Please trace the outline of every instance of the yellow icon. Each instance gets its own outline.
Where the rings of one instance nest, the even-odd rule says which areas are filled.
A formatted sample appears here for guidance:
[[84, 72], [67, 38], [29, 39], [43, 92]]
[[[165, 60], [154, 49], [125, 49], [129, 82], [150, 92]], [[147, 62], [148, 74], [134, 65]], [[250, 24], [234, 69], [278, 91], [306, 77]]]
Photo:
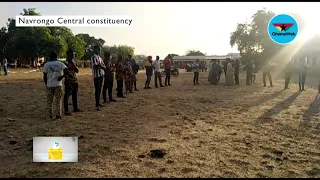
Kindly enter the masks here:
[[48, 155], [50, 160], [62, 160], [63, 149], [61, 148], [56, 149], [52, 148], [49, 148], [48, 151]]

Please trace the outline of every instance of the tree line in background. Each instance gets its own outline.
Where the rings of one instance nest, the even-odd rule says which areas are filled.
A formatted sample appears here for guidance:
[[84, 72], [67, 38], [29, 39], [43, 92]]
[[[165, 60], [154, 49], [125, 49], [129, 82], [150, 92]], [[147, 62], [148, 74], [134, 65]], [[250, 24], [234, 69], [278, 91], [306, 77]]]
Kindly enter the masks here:
[[[54, 51], [58, 53], [59, 58], [66, 58], [66, 50], [70, 49], [74, 50], [76, 60], [89, 60], [92, 55], [92, 46], [96, 45], [100, 45], [103, 51], [110, 51], [115, 58], [120, 54], [126, 57], [130, 54], [134, 56], [134, 48], [126, 45], [112, 46], [105, 45], [105, 40], [100, 38], [98, 39], [88, 34], [80, 34], [74, 35], [70, 29], [66, 27], [15, 27], [15, 19], [9, 18], [7, 23], [7, 27], [2, 27], [0, 30], [0, 53], [1, 57], [6, 56], [11, 63], [13, 60], [17, 60], [18, 67], [22, 64], [22, 60], [32, 66], [38, 58], [47, 57], [50, 52]], [[40, 15], [35, 8], [30, 8], [24, 9], [22, 15], [40, 16]]]
[[[92, 46], [97, 44], [102, 46], [102, 53], [109, 50], [115, 60], [120, 54], [126, 57], [130, 54], [134, 56], [137, 60], [145, 60], [147, 55], [134, 55], [134, 47], [123, 45], [116, 46], [116, 45], [111, 46], [105, 45], [105, 40], [96, 38], [87, 34], [80, 34], [74, 35], [70, 29], [66, 27], [15, 27], [15, 19], [9, 18], [7, 23], [7, 27], [0, 28], [0, 57], [7, 56], [8, 60], [17, 60], [18, 67], [22, 58], [32, 65], [36, 63], [33, 62], [40, 57], [46, 57], [52, 51], [56, 51], [60, 58], [65, 58], [67, 49], [74, 49], [76, 60], [89, 60], [92, 55]], [[320, 35], [315, 35], [306, 40], [303, 44], [299, 44], [295, 41], [288, 45], [301, 47], [295, 52], [283, 50], [288, 46], [279, 45], [275, 43], [270, 39], [267, 31], [267, 27], [270, 20], [276, 13], [262, 9], [256, 12], [252, 17], [250, 21], [238, 23], [235, 31], [231, 33], [230, 42], [231, 46], [237, 45], [239, 51], [242, 57], [240, 61], [245, 62], [249, 60], [256, 60], [257, 65], [263, 66], [267, 59], [271, 59], [275, 57], [279, 59], [288, 59], [291, 57], [312, 57], [308, 60], [320, 56]], [[306, 22], [303, 17], [299, 14], [292, 13], [299, 24], [299, 34], [303, 32], [306, 26]], [[28, 9], [23, 9], [22, 15], [28, 15], [41, 16], [33, 7]], [[186, 56], [202, 56], [206, 54], [196, 50], [190, 50], [186, 52]], [[169, 54], [173, 57], [179, 54]], [[280, 54], [281, 56], [276, 56]]]
[[[251, 21], [247, 22], [238, 23], [235, 31], [231, 33], [230, 42], [231, 46], [237, 45], [239, 51], [243, 62], [247, 62], [251, 60], [256, 60], [256, 62], [260, 67], [265, 64], [267, 59], [273, 59], [277, 62], [285, 62], [283, 60], [287, 60], [291, 57], [295, 59], [308, 57], [309, 63], [315, 62], [315, 59], [320, 56], [320, 35], [315, 35], [309, 34], [309, 38], [307, 35], [305, 40], [298, 42], [296, 40], [286, 46], [277, 44], [271, 40], [268, 34], [268, 24], [271, 19], [276, 15], [274, 12], [265, 9], [258, 10], [252, 17]], [[306, 21], [301, 14], [294, 13], [290, 13], [296, 20], [299, 24], [299, 36], [303, 33], [306, 28]]]

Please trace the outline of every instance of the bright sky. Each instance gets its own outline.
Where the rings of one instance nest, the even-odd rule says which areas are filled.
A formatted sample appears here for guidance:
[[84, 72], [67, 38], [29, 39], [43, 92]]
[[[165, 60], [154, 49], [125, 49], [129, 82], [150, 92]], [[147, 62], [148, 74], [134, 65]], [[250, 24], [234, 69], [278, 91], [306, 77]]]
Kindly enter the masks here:
[[[23, 8], [35, 8], [43, 15], [131, 15], [133, 18], [133, 26], [129, 27], [83, 27], [71, 28], [74, 34], [83, 33], [87, 33], [97, 38], [101, 38], [105, 40], [107, 45], [129, 45], [135, 47], [135, 53], [162, 57], [170, 53], [184, 55], [187, 50], [199, 50], [210, 55], [224, 55], [232, 51], [229, 43], [230, 33], [236, 29], [237, 23], [248, 19], [258, 10], [264, 7], [277, 13], [299, 12], [309, 17], [319, 17], [319, 12], [318, 8], [320, 3], [316, 2], [299, 2], [295, 3], [287, 2], [273, 3], [261, 2], [145, 2], [126, 2], [121, 3], [107, 2], [102, 3], [98, 2], [91, 3], [87, 2], [5, 2], [0, 2], [0, 25], [4, 26], [9, 18], [20, 14]], [[238, 52], [235, 47], [232, 52]]]

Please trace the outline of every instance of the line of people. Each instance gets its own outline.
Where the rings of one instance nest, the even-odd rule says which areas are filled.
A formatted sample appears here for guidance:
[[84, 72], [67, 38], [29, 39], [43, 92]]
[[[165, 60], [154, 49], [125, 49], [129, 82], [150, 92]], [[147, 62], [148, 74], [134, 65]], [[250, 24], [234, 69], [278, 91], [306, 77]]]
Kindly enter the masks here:
[[[219, 60], [213, 60], [210, 62], [208, 67], [209, 71], [208, 82], [216, 86], [220, 81], [221, 75], [224, 71], [225, 77], [225, 85], [231, 86], [240, 84], [239, 78], [240, 68], [240, 60], [232, 60], [227, 58], [225, 64], [221, 65]], [[299, 62], [298, 72], [299, 78], [299, 91], [305, 91], [305, 83], [307, 74], [308, 64], [306, 59], [301, 59]], [[254, 60], [247, 62], [246, 68], [247, 76], [246, 81], [246, 85], [250, 85], [255, 83], [256, 77], [256, 73], [258, 73], [258, 69], [255, 64]], [[261, 70], [263, 78], [263, 86], [266, 87], [267, 85], [267, 77], [271, 88], [273, 85], [271, 73], [274, 68], [272, 64], [267, 63]], [[285, 85], [284, 89], [288, 89], [288, 87], [292, 74], [294, 68], [294, 64], [291, 59], [285, 71]], [[192, 64], [194, 75], [194, 85], [198, 84], [199, 72], [199, 66], [200, 68], [199, 60], [198, 60]], [[319, 82], [319, 92], [320, 90], [320, 80]]]
[[[101, 49], [99, 46], [94, 46], [93, 50], [94, 54], [91, 59], [91, 66], [95, 92], [95, 104], [96, 110], [100, 110], [100, 108], [104, 106], [105, 103], [116, 102], [112, 95], [114, 80], [115, 77], [117, 85], [116, 89], [118, 98], [125, 98], [129, 93], [133, 93], [133, 91], [139, 91], [137, 88], [137, 75], [139, 68], [132, 56], [130, 54], [123, 63], [123, 56], [119, 55], [117, 59], [117, 63], [113, 64], [111, 61], [112, 57], [110, 52], [105, 52], [103, 60], [100, 55]], [[78, 83], [76, 74], [80, 72], [73, 60], [74, 58], [74, 51], [68, 49], [67, 54], [67, 58], [65, 62], [61, 63], [58, 59], [56, 53], [51, 53], [48, 60], [43, 67], [43, 79], [47, 88], [47, 102], [48, 114], [51, 120], [54, 116], [53, 110], [55, 109], [55, 119], [62, 119], [61, 112], [61, 101], [63, 94], [64, 113], [67, 116], [72, 115], [69, 110], [68, 103], [70, 96], [72, 96], [73, 112], [82, 112], [78, 107]], [[161, 77], [159, 56], [157, 56], [156, 60], [152, 62], [152, 57], [149, 55], [146, 65], [146, 71], [147, 79], [145, 85], [145, 89], [151, 89], [150, 85], [151, 77], [154, 70], [155, 78], [155, 87], [158, 88], [158, 79], [160, 87], [163, 87]], [[165, 86], [171, 86], [170, 79], [171, 60], [169, 55], [165, 60], [165, 74], [166, 72]], [[64, 84], [65, 88], [64, 94], [62, 88], [63, 84], [62, 81], [64, 78]], [[102, 90], [102, 94], [103, 104], [100, 103], [101, 95]], [[107, 96], [107, 91], [108, 93], [108, 99]]]

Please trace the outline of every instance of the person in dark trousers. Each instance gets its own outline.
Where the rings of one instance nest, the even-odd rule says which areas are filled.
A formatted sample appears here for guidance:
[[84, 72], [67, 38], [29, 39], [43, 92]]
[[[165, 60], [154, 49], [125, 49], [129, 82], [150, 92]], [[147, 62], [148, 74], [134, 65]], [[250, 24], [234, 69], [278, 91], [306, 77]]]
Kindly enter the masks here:
[[193, 81], [194, 85], [195, 85], [199, 84], [198, 79], [199, 79], [199, 75], [200, 67], [199, 60], [197, 60], [197, 61], [193, 63], [192, 67], [194, 72], [194, 76]]
[[293, 62], [291, 59], [286, 68], [285, 77], [285, 85], [284, 89], [289, 89], [288, 85], [289, 85], [291, 79], [293, 68]]
[[152, 65], [154, 70], [155, 80], [155, 87], [158, 88], [158, 83], [157, 81], [159, 80], [160, 87], [164, 87], [162, 84], [162, 79], [160, 69], [160, 63], [159, 58], [160, 60], [159, 56], [156, 56], [156, 60], [154, 61], [153, 61]]
[[234, 70], [235, 84], [235, 85], [239, 85], [239, 76], [240, 68], [240, 64], [239, 60], [237, 60], [235, 61]]
[[247, 72], [246, 85], [250, 85], [252, 84], [253, 74], [253, 66], [252, 61], [247, 61], [246, 70]]
[[[103, 72], [105, 73], [104, 78], [104, 83], [102, 91], [102, 95], [103, 97], [104, 103], [116, 102], [116, 100], [112, 98], [112, 92], [114, 80], [114, 68], [111, 61], [112, 57], [110, 52], [105, 52], [104, 55], [104, 63], [106, 67], [105, 71]], [[107, 100], [107, 90], [108, 92], [109, 100]]]
[[132, 80], [130, 86], [131, 90], [130, 88], [130, 92], [132, 92], [134, 88], [135, 91], [140, 91], [137, 88], [136, 81], [137, 83], [137, 78], [136, 76], [139, 70], [139, 64], [138, 66], [136, 62], [132, 57], [132, 55], [128, 55], [128, 56], [130, 63], [133, 73]]
[[150, 85], [151, 79], [153, 72], [152, 60], [152, 56], [148, 56], [147, 59], [145, 66], [147, 79], [146, 80], [144, 89], [151, 89]]
[[217, 67], [216, 65], [217, 73], [217, 83], [219, 83], [221, 76], [223, 72], [223, 68], [220, 62], [220, 60], [216, 60]]
[[267, 76], [270, 84], [270, 87], [273, 87], [271, 72], [272, 65], [268, 63], [268, 65], [267, 63], [263, 69], [263, 83], [265, 88], [266, 86], [266, 78]]
[[219, 75], [222, 71], [221, 65], [219, 64], [218, 64], [217, 60], [213, 60], [212, 67], [212, 69], [210, 81], [211, 84], [216, 85], [218, 84], [219, 76]]
[[121, 98], [125, 98], [123, 94], [124, 75], [123, 60], [123, 59], [122, 55], [119, 55], [118, 58], [116, 66], [116, 73], [117, 87], [116, 89], [117, 93], [117, 97]]
[[164, 61], [165, 71], [165, 76], [166, 74], [165, 81], [165, 86], [171, 86], [170, 82], [171, 72], [171, 58], [169, 54], [165, 59]]
[[64, 112], [66, 116], [71, 115], [70, 111], [69, 113], [68, 103], [70, 95], [72, 96], [73, 112], [80, 112], [80, 110], [78, 107], [78, 84], [77, 80], [76, 73], [79, 73], [79, 71], [75, 64], [73, 60], [74, 56], [74, 51], [72, 50], [68, 50], [67, 53], [67, 58], [65, 62], [64, 63], [68, 69], [70, 73], [66, 77], [64, 82], [65, 84], [64, 104]]
[[307, 62], [307, 58], [303, 59], [300, 60], [299, 75], [299, 91], [305, 91], [304, 86], [305, 86], [305, 82], [307, 74], [308, 65]]
[[101, 107], [105, 107], [101, 104], [100, 105], [100, 100], [102, 87], [104, 74], [104, 69], [106, 69], [105, 65], [103, 62], [102, 58], [100, 57], [100, 53], [101, 49], [100, 46], [94, 46], [93, 52], [94, 50], [94, 54], [91, 58], [91, 63], [92, 73], [94, 81], [95, 93], [95, 99], [96, 103], [95, 105], [97, 110], [99, 111]]

